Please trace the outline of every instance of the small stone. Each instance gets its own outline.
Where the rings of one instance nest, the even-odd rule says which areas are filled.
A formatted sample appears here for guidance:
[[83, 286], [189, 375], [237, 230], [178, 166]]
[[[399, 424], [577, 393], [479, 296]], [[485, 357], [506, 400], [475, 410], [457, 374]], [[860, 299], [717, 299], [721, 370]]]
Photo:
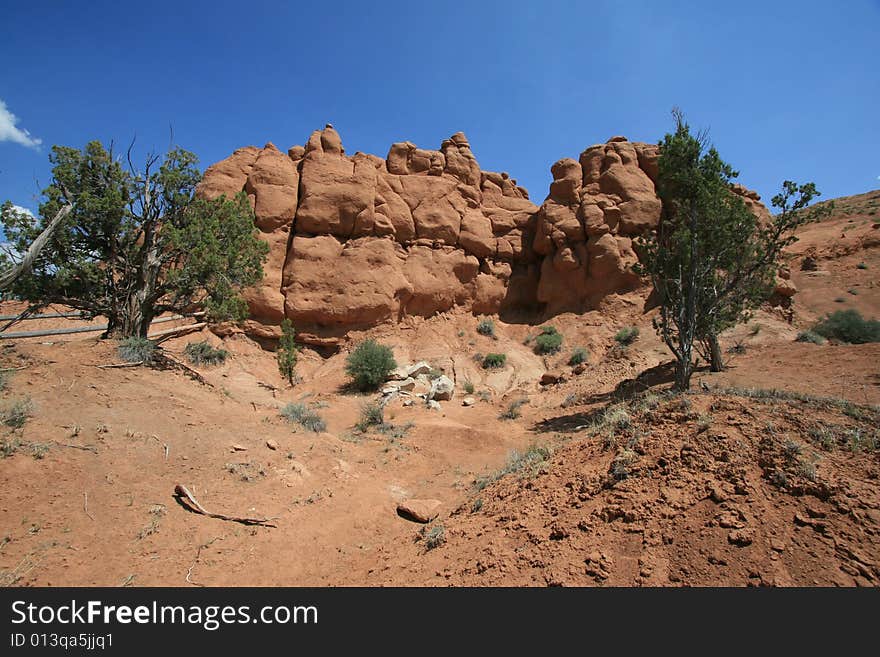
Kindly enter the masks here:
[[728, 534], [728, 543], [742, 547], [750, 545], [754, 539], [754, 530], [747, 528], [735, 529]]
[[242, 451], [246, 451], [247, 447], [237, 443], [233, 444], [232, 443], [231, 450], [229, 450], [233, 452]]
[[462, 400], [462, 406], [469, 407], [475, 405], [476, 401], [473, 397], [467, 397]]
[[432, 410], [436, 410], [438, 411], [442, 410], [440, 403], [434, 400], [429, 400], [428, 399], [427, 404], [428, 409]]
[[441, 501], [434, 499], [408, 499], [397, 504], [397, 513], [409, 520], [421, 523], [427, 523], [436, 518], [439, 513], [438, 509], [442, 505]]
[[409, 398], [411, 399], [406, 399], [404, 400], [402, 405], [405, 407], [409, 407], [413, 405], [413, 399]]
[[454, 393], [454, 383], [449, 377], [442, 375], [432, 382], [430, 392], [429, 390], [428, 398], [434, 400], [452, 400]]
[[279, 447], [279, 445], [277, 441], [273, 439], [269, 439], [266, 441], [266, 445], [269, 449], [273, 450], [277, 450]]
[[566, 381], [563, 375], [559, 373], [553, 372], [545, 372], [541, 377], [540, 381], [540, 385], [550, 385], [560, 383]]
[[769, 542], [771, 549], [777, 552], [784, 552], [786, 548], [785, 543], [780, 540], [775, 538], [771, 538]]
[[587, 367], [584, 363], [579, 363], [572, 369], [572, 373], [575, 375], [579, 375], [586, 371]]

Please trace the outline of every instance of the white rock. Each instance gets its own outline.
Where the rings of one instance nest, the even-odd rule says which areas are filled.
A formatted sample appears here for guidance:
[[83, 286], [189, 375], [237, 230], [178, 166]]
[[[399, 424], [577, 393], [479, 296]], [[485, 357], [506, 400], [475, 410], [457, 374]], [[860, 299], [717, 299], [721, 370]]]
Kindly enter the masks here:
[[438, 411], [442, 410], [442, 408], [438, 401], [430, 400], [427, 403], [427, 405], [428, 409], [433, 410], [438, 410]]
[[465, 407], [473, 406], [476, 402], [476, 400], [472, 397], [467, 397], [462, 400], [462, 406], [467, 406]]
[[429, 399], [444, 400], [451, 400], [454, 395], [454, 383], [448, 376], [442, 375], [433, 381], [428, 396]]
[[424, 361], [420, 361], [406, 368], [406, 377], [416, 377], [423, 374], [426, 375], [431, 372], [432, 368], [430, 364]]

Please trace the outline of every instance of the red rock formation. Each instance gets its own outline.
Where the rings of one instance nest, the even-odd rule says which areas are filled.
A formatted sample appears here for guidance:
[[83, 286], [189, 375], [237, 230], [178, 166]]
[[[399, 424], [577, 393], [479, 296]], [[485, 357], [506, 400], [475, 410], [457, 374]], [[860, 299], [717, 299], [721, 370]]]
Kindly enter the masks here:
[[[254, 208], [256, 225], [270, 248], [263, 283], [245, 293], [252, 315], [245, 330], [259, 337], [276, 337], [281, 319], [290, 317], [304, 341], [320, 344], [332, 343], [347, 332], [412, 315], [428, 316], [458, 307], [474, 313], [501, 313], [535, 320], [563, 311], [593, 308], [608, 294], [636, 289], [641, 283], [630, 267], [637, 261], [631, 238], [657, 227], [662, 206], [655, 192], [658, 147], [616, 137], [585, 150], [577, 161], [566, 157], [553, 165], [549, 196], [539, 208], [507, 173], [482, 172], [463, 132], [444, 140], [439, 150], [424, 150], [409, 142], [393, 143], [385, 159], [361, 153], [347, 156], [337, 131], [329, 125], [311, 135], [305, 147], [293, 145], [285, 155], [273, 145], [243, 148], [208, 169], [196, 193], [208, 199], [245, 190]], [[767, 211], [753, 192], [736, 188], [755, 212]]]

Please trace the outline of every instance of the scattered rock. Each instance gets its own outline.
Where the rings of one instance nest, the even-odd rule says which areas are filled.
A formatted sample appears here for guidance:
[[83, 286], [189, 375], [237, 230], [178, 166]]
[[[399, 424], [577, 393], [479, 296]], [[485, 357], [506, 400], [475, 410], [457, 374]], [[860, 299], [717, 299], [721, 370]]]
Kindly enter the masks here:
[[241, 451], [245, 451], [248, 449], [247, 447], [237, 443], [233, 444], [232, 445], [230, 451], [234, 452]]
[[430, 364], [424, 361], [421, 361], [406, 368], [406, 378], [417, 377], [420, 375], [428, 375], [433, 369]]
[[545, 372], [541, 377], [540, 381], [540, 385], [550, 385], [564, 382], [565, 378], [563, 374], [556, 372]]
[[467, 397], [462, 400], [462, 406], [469, 407], [475, 405], [476, 401], [475, 398], [471, 397]]
[[586, 371], [587, 367], [587, 365], [583, 363], [579, 363], [573, 367], [572, 372], [575, 375], [579, 375]]
[[279, 446], [278, 442], [276, 440], [272, 439], [268, 439], [266, 442], [266, 446], [270, 449], [274, 451], [274, 450], [278, 450]]
[[428, 523], [435, 519], [439, 513], [439, 508], [443, 503], [435, 499], [408, 499], [397, 504], [397, 513], [412, 521], [422, 523]]
[[732, 530], [728, 535], [728, 543], [742, 547], [750, 545], [754, 539], [755, 533], [754, 529], [746, 528]]
[[413, 405], [413, 399], [409, 398], [404, 400], [402, 405], [405, 407], [409, 407]]
[[429, 400], [440, 400], [444, 401], [451, 400], [454, 395], [454, 382], [443, 374], [432, 382], [428, 397]]
[[426, 405], [428, 409], [432, 410], [441, 411], [442, 407], [439, 402], [438, 402], [434, 400], [428, 400]]

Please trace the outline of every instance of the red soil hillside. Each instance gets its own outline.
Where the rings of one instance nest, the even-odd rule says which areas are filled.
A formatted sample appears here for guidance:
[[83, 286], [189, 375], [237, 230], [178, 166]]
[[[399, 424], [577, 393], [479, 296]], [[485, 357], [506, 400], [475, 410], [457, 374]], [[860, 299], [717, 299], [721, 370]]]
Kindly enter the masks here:
[[[667, 397], [669, 354], [653, 333], [643, 288], [606, 295], [586, 313], [558, 313], [550, 321], [564, 337], [561, 352], [542, 357], [533, 351], [541, 323], [512, 323], [493, 317], [495, 337], [479, 334], [471, 307], [454, 305], [428, 319], [415, 314], [336, 337], [340, 352], [327, 356], [306, 347], [297, 367], [302, 382], [288, 388], [278, 374], [274, 355], [241, 331], [218, 336], [207, 330], [162, 342], [161, 349], [183, 363], [186, 344], [203, 339], [230, 352], [224, 365], [192, 367], [202, 379], [177, 366], [98, 368], [119, 362], [115, 343], [82, 333], [3, 342], [0, 358], [3, 370], [0, 489], [0, 585], [349, 585], [376, 584], [875, 585], [879, 579], [880, 453], [877, 449], [880, 345], [800, 344], [794, 338], [828, 308], [857, 307], [870, 316], [877, 305], [878, 248], [868, 216], [835, 217], [805, 229], [791, 256], [792, 277], [799, 289], [789, 313], [769, 308], [721, 338], [731, 367], [723, 373], [697, 372], [693, 396]], [[382, 397], [348, 392], [343, 364], [350, 349], [366, 336], [391, 346], [400, 365], [424, 362], [454, 383], [454, 396], [432, 410], [413, 392], [388, 394], [382, 427], [356, 428], [364, 405]], [[212, 513], [273, 518], [272, 527], [247, 526], [190, 512], [172, 496], [181, 483]], [[438, 517], [425, 527], [397, 515], [398, 502], [439, 499]], [[317, 433], [285, 420], [279, 412], [289, 401], [303, 404], [327, 423]], [[799, 267], [810, 243], [819, 249], [817, 270], [829, 273], [812, 279]], [[628, 348], [617, 346], [613, 335], [624, 326], [639, 326], [641, 334]], [[489, 352], [507, 354], [505, 367], [487, 371], [476, 361]], [[792, 394], [748, 396], [732, 388], [782, 389]], [[841, 221], [851, 245], [842, 253], [832, 248]], [[566, 364], [576, 346], [589, 352], [583, 368]], [[76, 326], [77, 322], [46, 319], [39, 325]], [[3, 303], [3, 314], [15, 313], [15, 304]], [[530, 457], [512, 460], [512, 449]], [[26, 321], [11, 330], [34, 328]]]

